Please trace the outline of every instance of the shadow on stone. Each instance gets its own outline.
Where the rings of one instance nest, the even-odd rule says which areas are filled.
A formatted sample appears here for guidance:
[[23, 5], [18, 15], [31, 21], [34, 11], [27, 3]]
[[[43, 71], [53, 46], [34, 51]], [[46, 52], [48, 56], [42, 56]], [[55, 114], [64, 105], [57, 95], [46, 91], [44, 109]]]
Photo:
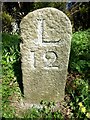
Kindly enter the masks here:
[[20, 90], [23, 96], [24, 94], [23, 84], [22, 75], [21, 64], [21, 60], [17, 61], [16, 61], [13, 66], [14, 70], [14, 73], [17, 79], [17, 81], [19, 85]]

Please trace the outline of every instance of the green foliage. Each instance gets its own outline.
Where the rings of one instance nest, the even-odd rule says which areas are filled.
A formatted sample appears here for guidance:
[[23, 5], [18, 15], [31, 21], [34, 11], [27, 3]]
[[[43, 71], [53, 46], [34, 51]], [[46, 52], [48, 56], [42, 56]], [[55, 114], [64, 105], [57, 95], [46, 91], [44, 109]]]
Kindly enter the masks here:
[[72, 23], [73, 27], [73, 31], [85, 30], [86, 29], [90, 28], [89, 19], [90, 19], [89, 15], [90, 9], [89, 5], [90, 7], [90, 2], [76, 2], [75, 4], [71, 6], [71, 8], [67, 11], [66, 12], [66, 13], [70, 19]]
[[16, 78], [14, 68], [14, 63], [18, 62], [19, 60], [19, 55], [20, 57], [19, 50], [19, 43], [20, 41], [18, 36], [14, 35], [14, 36], [3, 33], [2, 36], [2, 53], [3, 51], [2, 58], [2, 69], [3, 75], [2, 79], [3, 77], [2, 86], [2, 102], [3, 110], [2, 108], [3, 113], [3, 117], [10, 118], [12, 118], [15, 112], [14, 113], [14, 108], [10, 107], [10, 100], [13, 99], [9, 97], [12, 96], [13, 98], [13, 96], [18, 89], [16, 89]]
[[90, 114], [90, 100], [89, 95], [90, 97], [88, 90], [88, 81], [83, 79], [78, 78], [71, 82], [72, 85], [70, 87], [70, 83], [69, 86], [67, 88], [67, 93], [70, 97], [71, 100], [70, 101], [68, 104], [70, 107], [72, 112], [71, 117], [71, 118], [76, 120], [83, 119], [87, 120], [87, 113]]
[[75, 71], [81, 73], [88, 73], [90, 69], [90, 29], [89, 29], [85, 31], [83, 31], [75, 32], [72, 37], [71, 48], [70, 60], [69, 67], [69, 71]]
[[30, 109], [25, 112], [24, 114], [24, 118], [28, 118], [32, 120], [35, 119], [40, 120], [40, 119], [44, 120], [48, 120], [57, 119], [64, 120], [64, 119], [60, 111], [60, 110], [55, 111], [54, 109], [55, 107], [55, 103], [53, 102], [41, 101], [40, 107], [38, 108], [37, 108], [34, 106]]
[[46, 7], [51, 7], [56, 8], [60, 10], [65, 11], [66, 3], [62, 2], [44, 2], [44, 5], [43, 2], [35, 2], [34, 4], [33, 2], [33, 7], [32, 11], [36, 9], [38, 9]]
[[11, 15], [8, 13], [4, 11], [3, 13], [2, 11], [2, 23], [3, 27], [2, 25], [2, 31], [5, 32], [10, 32], [12, 29], [11, 23], [13, 19]]

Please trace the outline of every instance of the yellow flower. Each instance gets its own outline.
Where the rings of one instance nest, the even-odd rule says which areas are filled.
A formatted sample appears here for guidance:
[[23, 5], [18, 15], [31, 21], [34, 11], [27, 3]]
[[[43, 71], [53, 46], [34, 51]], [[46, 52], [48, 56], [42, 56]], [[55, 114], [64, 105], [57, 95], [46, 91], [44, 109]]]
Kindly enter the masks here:
[[90, 113], [87, 113], [86, 116], [88, 118], [90, 118]]
[[83, 107], [82, 102], [79, 102], [78, 106], [79, 105], [81, 107]]
[[86, 89], [88, 89], [88, 85], [86, 85]]
[[84, 113], [86, 112], [86, 108], [85, 107], [81, 107], [81, 112]]

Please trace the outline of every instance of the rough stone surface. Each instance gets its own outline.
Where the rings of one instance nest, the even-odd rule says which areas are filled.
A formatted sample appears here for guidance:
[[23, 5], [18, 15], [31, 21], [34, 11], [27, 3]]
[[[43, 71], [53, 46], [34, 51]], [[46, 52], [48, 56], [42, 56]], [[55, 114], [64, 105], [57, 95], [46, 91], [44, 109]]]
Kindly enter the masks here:
[[66, 80], [67, 71], [69, 59], [70, 49], [71, 37], [72, 29], [70, 21], [66, 15], [62, 12], [54, 8], [42, 8], [44, 9], [39, 9], [29, 13], [23, 18], [20, 25], [21, 31], [22, 42], [20, 46], [21, 50], [22, 60], [22, 65], [23, 83], [24, 89], [25, 103], [26, 105], [39, 104], [41, 100], [53, 101], [57, 102], [63, 100], [64, 96]]

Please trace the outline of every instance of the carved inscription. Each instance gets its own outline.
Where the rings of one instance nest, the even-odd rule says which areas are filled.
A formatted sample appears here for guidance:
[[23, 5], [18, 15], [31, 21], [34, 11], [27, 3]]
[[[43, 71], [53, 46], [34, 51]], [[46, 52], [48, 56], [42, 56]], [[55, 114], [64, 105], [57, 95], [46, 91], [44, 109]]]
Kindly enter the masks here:
[[36, 63], [35, 52], [33, 51], [30, 52], [31, 60], [31, 68], [35, 69], [36, 67]]
[[44, 56], [45, 66], [48, 67], [46, 66], [51, 67], [52, 67], [54, 62], [55, 62], [56, 58], [56, 56], [55, 52], [51, 51], [49, 51], [45, 53]]
[[38, 24], [38, 30], [37, 28], [38, 36], [37, 34], [38, 38], [38, 44], [49, 43], [59, 43], [60, 41], [60, 39], [54, 40], [56, 41], [52, 40], [47, 41], [44, 37], [43, 35], [44, 31], [44, 27], [45, 19], [44, 20], [41, 16], [38, 20], [37, 18]]
[[45, 53], [43, 57], [45, 66], [43, 67], [46, 69], [50, 68], [54, 69], [58, 69], [58, 67], [54, 65], [55, 62], [57, 58], [57, 54], [53, 51], [49, 51]]
[[[37, 34], [38, 40], [37, 38], [38, 43], [36, 43], [40, 46], [44, 46], [45, 43], [45, 45], [50, 44], [48, 45], [52, 46], [52, 44], [59, 43], [60, 40], [54, 40], [56, 41], [49, 40], [51, 41], [45, 41], [43, 37], [44, 27], [44, 23], [45, 21], [41, 16], [40, 19], [37, 19], [38, 23], [38, 29], [37, 27], [38, 36]], [[45, 52], [43, 56], [44, 66], [41, 67], [44, 67], [46, 69], [50, 69], [48, 68], [53, 69], [58, 69], [58, 66], [55, 66], [54, 64], [56, 60], [58, 55], [57, 55], [55, 51], [53, 51], [47, 50], [49, 51]], [[31, 67], [33, 68], [37, 68], [36, 67], [35, 52], [33, 51], [31, 51], [31, 55], [32, 63]]]
[[37, 28], [38, 36], [37, 34], [38, 38], [38, 44], [42, 45], [43, 33], [43, 23], [44, 19], [42, 18], [38, 19], [37, 18], [38, 24], [38, 30]]

